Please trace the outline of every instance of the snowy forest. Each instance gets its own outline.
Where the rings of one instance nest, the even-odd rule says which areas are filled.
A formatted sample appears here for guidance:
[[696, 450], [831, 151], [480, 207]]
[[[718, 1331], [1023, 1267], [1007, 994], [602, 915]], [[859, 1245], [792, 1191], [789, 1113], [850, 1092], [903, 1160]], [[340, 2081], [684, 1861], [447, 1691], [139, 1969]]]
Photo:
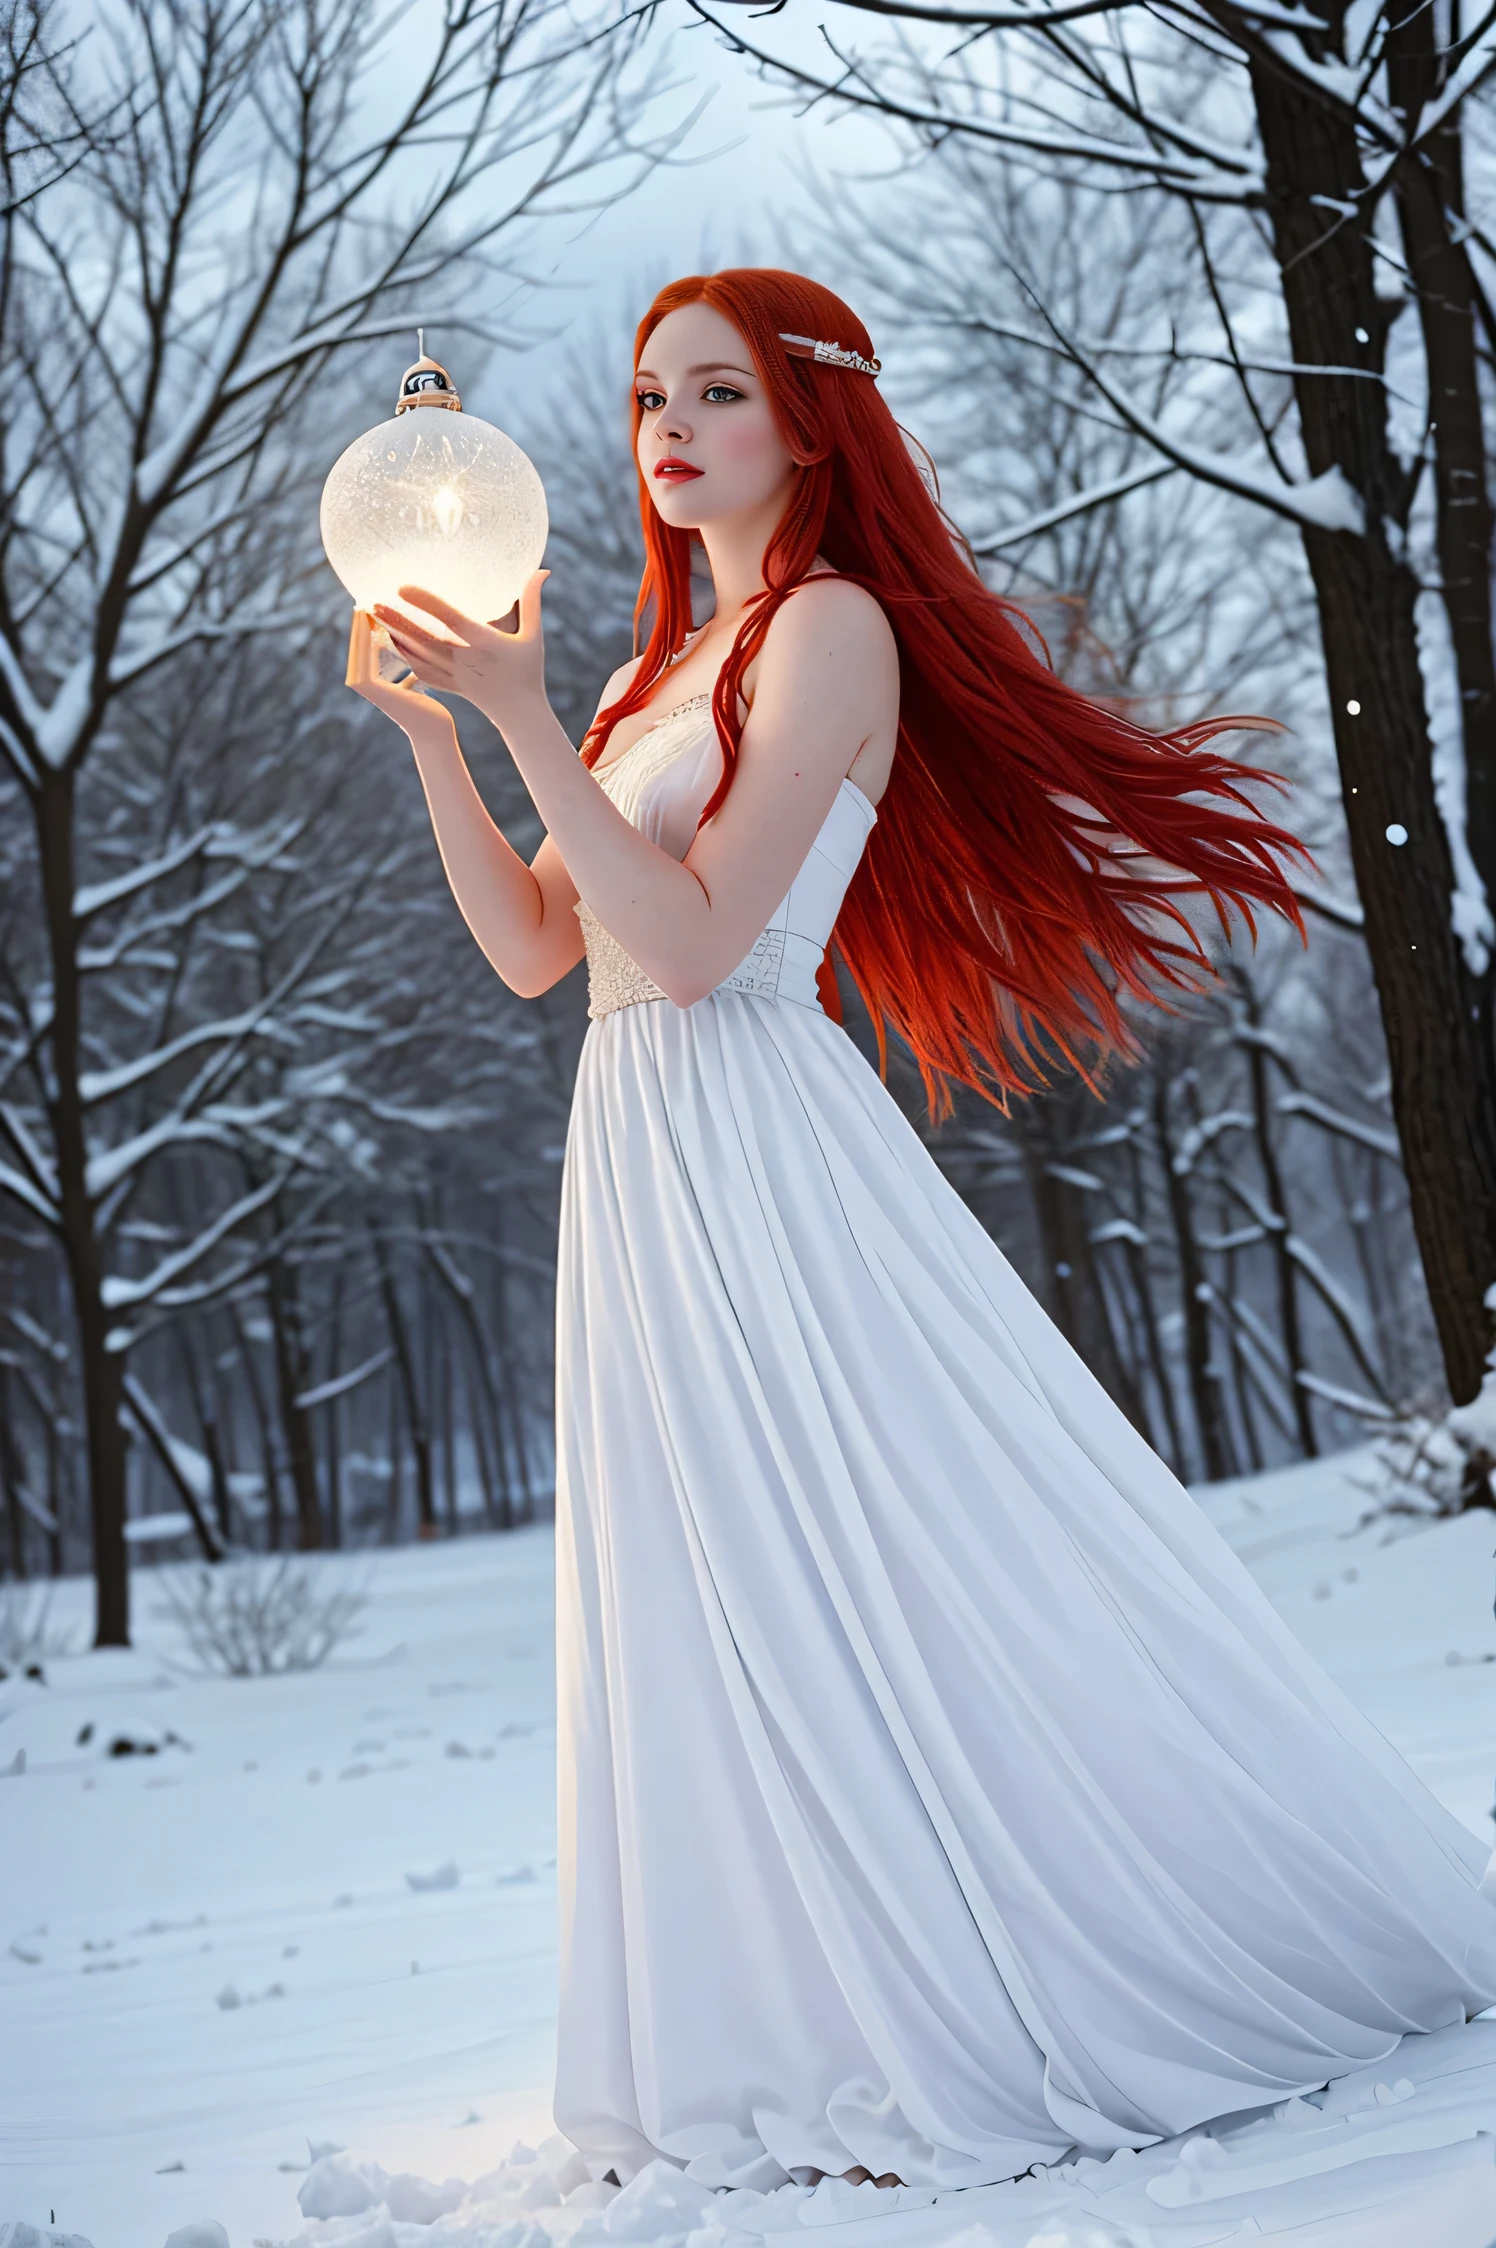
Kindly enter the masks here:
[[[886, 137], [875, 178], [826, 178], [793, 223], [744, 210], [734, 260], [803, 267], [854, 301], [874, 333], [890, 395], [991, 587], [1019, 604], [1067, 677], [1158, 721], [1240, 711], [1279, 722], [1231, 746], [1290, 786], [1275, 808], [1314, 853], [1300, 892], [1305, 932], [1210, 933], [1216, 979], [1169, 1012], [1134, 1009], [1138, 1053], [999, 1109], [968, 1096], [938, 1120], [897, 1048], [889, 1079], [954, 1184], [1149, 1442], [1197, 1484], [1333, 1451], [1372, 1432], [1408, 1446], [1481, 1388], [1496, 1294], [1496, 1122], [1491, 893], [1496, 881], [1496, 666], [1489, 562], [1496, 369], [1494, 14], [1206, 0], [960, 7], [843, 0], [834, 33], [720, 0], [679, 17], [553, 0], [443, 0], [417, 69], [390, 73], [387, 26], [356, 0], [112, 0], [92, 24], [45, 0], [7, 0], [0, 78], [0, 1566], [13, 1580], [92, 1570], [100, 1644], [128, 1642], [131, 1561], [392, 1544], [532, 1522], [551, 1508], [551, 1272], [570, 1083], [586, 1021], [581, 973], [539, 1003], [514, 999], [485, 965], [452, 906], [404, 746], [341, 685], [348, 606], [317, 545], [317, 492], [342, 446], [388, 412], [419, 321], [477, 393], [490, 356], [527, 345], [549, 363], [505, 421], [545, 477], [551, 522], [545, 631], [553, 701], [577, 741], [630, 638], [641, 557], [625, 410], [633, 318], [663, 273], [597, 301], [561, 341], [529, 262], [537, 227], [618, 200], [679, 155], [691, 114], [667, 34], [752, 72], [763, 98], [856, 114]], [[519, 849], [539, 835], [501, 746], [465, 708], [462, 736], [488, 804]], [[1491, 1503], [1479, 1447], [1428, 1504]], [[848, 1030], [876, 1053], [847, 983]]]

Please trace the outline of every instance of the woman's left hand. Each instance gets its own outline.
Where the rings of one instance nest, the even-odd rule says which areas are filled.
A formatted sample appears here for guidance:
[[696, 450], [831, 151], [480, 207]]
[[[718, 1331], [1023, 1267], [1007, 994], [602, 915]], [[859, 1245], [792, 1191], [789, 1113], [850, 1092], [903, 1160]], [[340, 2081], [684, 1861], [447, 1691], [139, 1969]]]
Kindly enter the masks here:
[[399, 609], [377, 604], [373, 612], [422, 687], [457, 694], [470, 701], [503, 732], [513, 722], [546, 705], [540, 589], [549, 573], [540, 569], [527, 582], [519, 599], [517, 629], [511, 631], [473, 620], [435, 594], [414, 586], [401, 586], [400, 600], [440, 621], [455, 638], [441, 637]]

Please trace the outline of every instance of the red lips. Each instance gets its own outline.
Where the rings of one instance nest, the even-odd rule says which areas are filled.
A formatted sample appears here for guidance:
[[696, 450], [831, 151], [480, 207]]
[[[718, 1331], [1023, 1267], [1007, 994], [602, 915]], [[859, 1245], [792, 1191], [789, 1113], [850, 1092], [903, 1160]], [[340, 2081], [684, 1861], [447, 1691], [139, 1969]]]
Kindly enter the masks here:
[[705, 472], [677, 456], [665, 456], [654, 466], [653, 475], [658, 480], [683, 483], [700, 477]]

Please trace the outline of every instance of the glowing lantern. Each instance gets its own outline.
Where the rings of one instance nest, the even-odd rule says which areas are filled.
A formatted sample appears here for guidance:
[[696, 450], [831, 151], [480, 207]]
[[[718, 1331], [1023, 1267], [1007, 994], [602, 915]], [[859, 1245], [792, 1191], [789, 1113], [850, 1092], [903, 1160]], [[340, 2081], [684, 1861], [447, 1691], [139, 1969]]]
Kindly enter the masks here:
[[549, 524], [543, 486], [529, 458], [506, 434], [476, 416], [465, 414], [447, 371], [427, 355], [422, 354], [401, 380], [394, 418], [364, 433], [339, 457], [328, 477], [321, 498], [320, 529], [328, 560], [361, 612], [378, 603], [397, 604], [401, 584], [429, 589], [480, 622], [506, 617], [543, 554]]

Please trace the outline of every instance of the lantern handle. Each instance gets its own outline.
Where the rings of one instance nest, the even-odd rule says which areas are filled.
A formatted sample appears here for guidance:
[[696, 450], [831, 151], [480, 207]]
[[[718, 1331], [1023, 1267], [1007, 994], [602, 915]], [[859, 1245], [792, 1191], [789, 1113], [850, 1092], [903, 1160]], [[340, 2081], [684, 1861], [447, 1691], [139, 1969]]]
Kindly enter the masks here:
[[460, 398], [445, 367], [426, 354], [424, 346], [424, 327], [417, 327], [419, 357], [402, 377], [395, 408], [396, 416], [418, 407], [436, 407], [461, 412]]

